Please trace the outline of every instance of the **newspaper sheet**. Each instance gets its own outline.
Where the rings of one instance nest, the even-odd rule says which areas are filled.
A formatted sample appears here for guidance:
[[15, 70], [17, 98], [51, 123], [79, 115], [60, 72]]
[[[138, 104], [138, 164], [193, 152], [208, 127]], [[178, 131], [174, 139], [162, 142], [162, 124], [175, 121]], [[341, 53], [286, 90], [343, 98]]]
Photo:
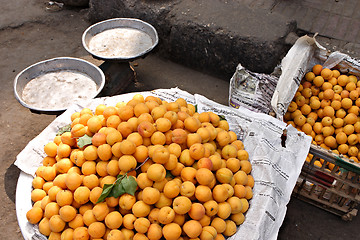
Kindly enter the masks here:
[[[153, 95], [168, 101], [174, 101], [178, 98], [182, 97], [189, 103], [197, 105], [198, 112], [211, 111], [224, 116], [229, 123], [230, 129], [237, 133], [239, 139], [243, 141], [253, 167], [251, 173], [255, 181], [253, 192], [253, 197], [250, 201], [250, 207], [245, 216], [246, 220], [238, 229], [237, 233], [229, 239], [264, 240], [275, 240], [286, 213], [286, 208], [297, 179], [301, 171], [301, 168], [310, 148], [311, 138], [279, 120], [265, 114], [253, 112], [242, 107], [237, 109], [216, 103], [200, 95], [192, 95], [177, 88], [163, 89], [140, 93], [144, 96]], [[31, 182], [37, 168], [40, 164], [44, 156], [43, 147], [46, 143], [53, 140], [58, 130], [69, 123], [71, 114], [85, 107], [94, 110], [97, 105], [102, 104], [115, 106], [118, 102], [130, 100], [136, 93], [130, 93], [117, 96], [94, 99], [76, 104], [71, 107], [56, 119], [35, 138], [20, 152], [15, 163], [22, 171], [19, 177], [16, 194], [16, 210], [20, 228], [25, 239], [44, 239], [35, 226], [28, 223], [26, 217], [26, 213], [31, 207]], [[282, 141], [283, 132], [286, 132], [286, 141]]]
[[229, 105], [233, 107], [238, 108], [242, 106], [256, 112], [268, 113], [272, 110], [270, 102], [276, 86], [278, 80], [278, 76], [256, 73], [252, 72], [246, 69], [239, 63], [230, 81], [229, 94]]

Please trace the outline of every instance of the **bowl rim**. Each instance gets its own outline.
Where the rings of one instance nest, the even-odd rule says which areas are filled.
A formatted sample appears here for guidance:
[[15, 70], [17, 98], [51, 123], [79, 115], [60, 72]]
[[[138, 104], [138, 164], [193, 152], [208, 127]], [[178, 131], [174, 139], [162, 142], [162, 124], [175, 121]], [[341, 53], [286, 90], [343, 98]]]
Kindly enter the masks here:
[[40, 61], [29, 66], [24, 69], [16, 75], [13, 84], [13, 88], [15, 97], [21, 105], [32, 110], [42, 112], [56, 112], [65, 111], [69, 106], [65, 108], [59, 108], [55, 109], [51, 108], [52, 109], [34, 107], [26, 103], [19, 94], [16, 89], [17, 88], [18, 80], [23, 73], [36, 66], [41, 65], [47, 62], [49, 62], [61, 60], [72, 60], [81, 62], [87, 64], [95, 69], [100, 74], [101, 78], [101, 82], [95, 94], [90, 98], [94, 98], [101, 92], [105, 85], [105, 75], [103, 71], [97, 66], [94, 64], [90, 62], [80, 58], [70, 57], [54, 57], [56, 58], [52, 58]]
[[[82, 36], [82, 42], [83, 46], [87, 52], [91, 54], [93, 57], [98, 59], [105, 60], [130, 61], [139, 58], [145, 55], [155, 48], [157, 45], [159, 41], [159, 39], [157, 31], [151, 24], [142, 20], [135, 18], [113, 18], [105, 20], [96, 23], [88, 27], [84, 32]], [[135, 21], [145, 25], [149, 27], [154, 32], [155, 36], [155, 41], [152, 45], [151, 47], [137, 55], [126, 58], [118, 57], [105, 57], [98, 55], [94, 53], [89, 49], [85, 39], [89, 31], [93, 29], [94, 27], [110, 22], [115, 22], [120, 20], [131, 21]], [[105, 29], [102, 31], [108, 30], [114, 28], [107, 28], [109, 29]]]

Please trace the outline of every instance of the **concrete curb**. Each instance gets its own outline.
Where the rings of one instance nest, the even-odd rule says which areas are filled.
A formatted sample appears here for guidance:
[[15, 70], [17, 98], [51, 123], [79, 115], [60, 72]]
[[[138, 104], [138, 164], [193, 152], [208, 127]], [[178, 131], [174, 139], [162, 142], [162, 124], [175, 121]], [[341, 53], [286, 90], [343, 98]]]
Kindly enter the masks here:
[[276, 13], [270, 13], [263, 9], [252, 9], [245, 5], [238, 2], [215, 0], [200, 0], [196, 1], [188, 0], [167, 1], [133, 0], [90, 0], [89, 21], [93, 23], [110, 18], [121, 17], [127, 17], [138, 18], [150, 23], [157, 29], [160, 41], [156, 50], [160, 55], [174, 61], [196, 69], [216, 75], [224, 79], [229, 79], [232, 75], [239, 62], [248, 69], [255, 72], [270, 73], [292, 45], [285, 42], [288, 35], [296, 30], [296, 22]]

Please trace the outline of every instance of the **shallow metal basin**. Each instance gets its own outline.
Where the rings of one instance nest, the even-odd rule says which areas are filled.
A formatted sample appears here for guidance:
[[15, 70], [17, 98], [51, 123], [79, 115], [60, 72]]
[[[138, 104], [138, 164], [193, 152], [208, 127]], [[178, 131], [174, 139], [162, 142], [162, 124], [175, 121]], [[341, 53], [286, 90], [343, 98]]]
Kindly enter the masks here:
[[44, 74], [52, 72], [68, 71], [72, 71], [84, 74], [86, 75], [96, 83], [97, 87], [96, 92], [91, 95], [88, 95], [89, 98], [93, 98], [97, 96], [103, 88], [105, 84], [105, 76], [101, 69], [95, 65], [87, 61], [81, 59], [68, 57], [60, 57], [56, 58], [50, 59], [36, 63], [26, 68], [22, 71], [15, 77], [14, 84], [14, 93], [16, 98], [23, 106], [35, 111], [46, 112], [57, 112], [66, 110], [67, 108], [62, 107], [60, 108], [40, 108], [32, 106], [25, 102], [22, 96], [25, 85], [30, 81], [35, 78]]
[[[148, 23], [138, 19], [130, 18], [114, 18], [97, 23], [93, 25], [86, 29], [82, 36], [82, 43], [85, 49], [95, 58], [103, 60], [124, 61], [131, 61], [139, 57], [143, 57], [153, 49], [158, 43], [158, 35], [156, 30], [153, 26]], [[135, 55], [127, 57], [107, 57], [101, 56], [97, 54], [89, 48], [89, 43], [92, 38], [96, 35], [106, 30], [115, 29], [117, 28], [131, 28], [139, 30], [146, 34], [151, 38], [152, 42], [152, 46], [145, 50], [140, 52]], [[132, 42], [128, 42], [129, 45], [133, 44]]]

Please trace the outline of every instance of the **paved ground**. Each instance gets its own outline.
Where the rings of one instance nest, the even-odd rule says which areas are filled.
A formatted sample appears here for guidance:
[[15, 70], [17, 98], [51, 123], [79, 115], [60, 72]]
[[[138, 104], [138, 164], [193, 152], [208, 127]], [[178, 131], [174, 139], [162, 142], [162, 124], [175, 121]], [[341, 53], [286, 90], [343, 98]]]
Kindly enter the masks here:
[[[16, 74], [29, 65], [48, 58], [62, 56], [83, 57], [90, 59], [87, 53], [81, 45], [81, 34], [90, 25], [84, 18], [86, 11], [79, 9], [64, 9], [60, 11], [50, 11], [55, 9], [54, 7], [47, 9], [49, 1], [41, 0], [30, 1], [20, 0], [14, 2], [1, 0], [2, 7], [0, 11], [0, 86], [0, 128], [1, 132], [0, 145], [1, 152], [0, 157], [0, 203], [0, 239], [23, 239], [17, 224], [15, 212], [15, 188], [19, 171], [13, 164], [18, 153], [25, 147], [28, 142], [42, 131], [56, 116], [32, 113], [17, 102], [13, 94], [13, 80]], [[192, 93], [200, 93], [220, 103], [227, 104], [228, 92], [228, 79], [219, 79], [178, 65], [154, 55], [150, 55], [144, 59], [137, 61], [138, 65], [135, 69], [138, 77], [138, 83], [129, 87], [126, 91], [149, 90], [156, 88], [168, 88], [177, 86]], [[355, 217], [352, 222], [344, 222], [338, 217], [293, 198], [290, 202], [285, 220], [279, 234], [280, 240], [295, 239], [358, 239], [357, 227], [360, 223], [360, 216]], [[346, 1], [313, 0], [300, 2], [309, 9], [321, 6], [328, 2], [333, 2], [332, 6], [343, 4], [342, 11], [337, 11], [339, 22], [342, 17], [350, 17], [359, 20], [359, 5], [358, 1], [350, 1], [355, 3], [348, 6]], [[328, 35], [320, 27], [318, 31], [322, 35], [324, 42], [328, 41], [331, 45], [337, 41], [344, 44], [337, 48], [346, 50], [348, 45], [354, 47], [348, 50], [351, 55], [356, 56], [359, 38], [345, 38]], [[276, 11], [283, 11], [288, 8], [292, 8], [292, 4], [299, 6], [299, 1], [272, 1], [272, 5], [265, 0], [261, 1], [256, 0], [248, 3], [252, 7], [262, 7]], [[310, 27], [304, 22], [308, 17], [302, 19], [300, 14], [298, 26], [305, 31], [312, 31]], [[344, 36], [350, 36], [352, 29], [360, 29], [354, 20], [346, 29]], [[323, 14], [325, 10], [317, 11], [315, 15], [328, 16]], [[204, 88], [202, 84], [205, 80], [210, 87]], [[316, 26], [316, 20], [310, 22]], [[282, 4], [286, 4], [284, 8], [280, 8]], [[353, 8], [352, 13], [346, 12]], [[331, 8], [326, 12], [330, 13]]]
[[245, 3], [252, 8], [261, 8], [293, 18], [297, 21], [298, 30], [299, 34], [304, 33], [318, 33], [318, 40], [327, 48], [333, 51], [338, 50], [358, 58], [360, 57], [360, 1], [356, 0], [304, 0], [300, 1], [292, 0], [287, 1], [281, 0], [236, 0]]

